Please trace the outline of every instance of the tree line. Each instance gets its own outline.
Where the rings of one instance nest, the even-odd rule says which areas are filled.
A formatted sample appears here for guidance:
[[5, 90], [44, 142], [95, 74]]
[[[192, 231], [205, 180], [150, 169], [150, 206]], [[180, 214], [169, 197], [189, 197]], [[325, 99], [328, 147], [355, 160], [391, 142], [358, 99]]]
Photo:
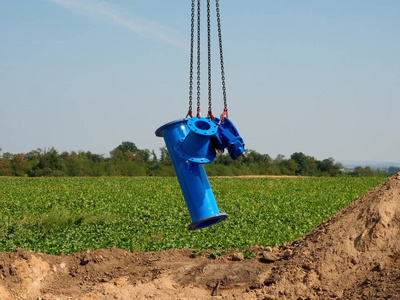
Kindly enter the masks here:
[[[87, 151], [60, 152], [53, 148], [32, 150], [28, 153], [13, 154], [8, 152], [0, 154], [0, 176], [17, 176], [38, 177], [49, 176], [53, 177], [66, 176], [176, 176], [166, 147], [160, 148], [160, 156], [158, 157], [154, 150], [140, 149], [132, 142], [126, 141], [111, 151], [109, 157]], [[288, 159], [283, 155], [279, 155], [275, 158], [271, 158], [268, 154], [261, 154], [254, 150], [246, 150], [246, 154], [234, 161], [226, 154], [217, 154], [216, 158], [212, 163], [205, 165], [206, 170], [208, 175], [213, 176], [267, 175], [327, 176], [371, 176], [388, 175], [373, 170], [369, 167], [357, 167], [351, 172], [345, 172], [342, 164], [337, 162], [332, 158], [318, 160], [301, 152], [295, 152]]]

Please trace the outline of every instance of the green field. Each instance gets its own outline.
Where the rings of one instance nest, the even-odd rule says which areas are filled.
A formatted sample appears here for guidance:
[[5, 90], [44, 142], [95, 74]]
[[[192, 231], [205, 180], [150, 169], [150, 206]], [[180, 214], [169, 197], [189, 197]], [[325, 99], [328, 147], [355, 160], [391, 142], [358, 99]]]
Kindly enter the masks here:
[[383, 182], [386, 178], [343, 178], [211, 178], [210, 180], [220, 211], [228, 213], [230, 217], [226, 221], [207, 228], [195, 231], [187, 231], [186, 227], [191, 221], [177, 182], [175, 178], [0, 178], [0, 251], [12, 251], [16, 248], [20, 248], [54, 254], [65, 253], [115, 246], [126, 250], [147, 251], [181, 248], [212, 249], [242, 248], [253, 245], [275, 245], [294, 240], [308, 232], [314, 227], [347, 205], [356, 197]]

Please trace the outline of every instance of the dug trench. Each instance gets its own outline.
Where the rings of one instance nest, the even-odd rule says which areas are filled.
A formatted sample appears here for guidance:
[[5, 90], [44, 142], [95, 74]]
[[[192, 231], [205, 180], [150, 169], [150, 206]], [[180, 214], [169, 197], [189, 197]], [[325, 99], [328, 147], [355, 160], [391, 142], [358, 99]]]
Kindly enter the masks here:
[[259, 246], [250, 247], [244, 254], [231, 249], [225, 253], [199, 252], [175, 249], [159, 252], [135, 253], [113, 248], [56, 256], [16, 249], [13, 253], [0, 253], [0, 300], [21, 299], [225, 299], [400, 299], [400, 172], [386, 182], [371, 190], [303, 237], [291, 243], [272, 248]]

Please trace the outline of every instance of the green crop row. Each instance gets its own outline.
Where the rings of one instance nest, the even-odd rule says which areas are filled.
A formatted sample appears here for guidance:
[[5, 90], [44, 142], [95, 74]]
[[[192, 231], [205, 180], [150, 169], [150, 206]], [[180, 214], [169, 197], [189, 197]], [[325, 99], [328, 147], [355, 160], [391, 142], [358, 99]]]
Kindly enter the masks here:
[[194, 231], [187, 231], [186, 227], [191, 221], [177, 182], [175, 178], [0, 178], [0, 251], [13, 251], [16, 247], [53, 254], [66, 253], [115, 246], [122, 249], [140, 251], [153, 251], [174, 248], [213, 249], [243, 248], [254, 245], [272, 246], [297, 239], [301, 236], [348, 204], [356, 197], [383, 182], [386, 178], [211, 178], [210, 182], [220, 211], [228, 213], [229, 217], [225, 221], [210, 227]]

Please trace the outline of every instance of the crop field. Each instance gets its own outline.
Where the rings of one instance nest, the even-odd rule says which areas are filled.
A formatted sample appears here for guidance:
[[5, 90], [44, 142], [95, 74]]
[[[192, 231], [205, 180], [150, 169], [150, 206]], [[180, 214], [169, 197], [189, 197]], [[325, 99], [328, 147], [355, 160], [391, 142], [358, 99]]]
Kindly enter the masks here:
[[387, 178], [211, 178], [210, 182], [220, 211], [228, 213], [228, 219], [216, 225], [196, 231], [187, 231], [186, 227], [191, 221], [176, 178], [0, 178], [0, 251], [12, 251], [16, 248], [20, 248], [52, 254], [68, 253], [115, 246], [130, 251], [152, 251], [176, 248], [213, 249], [243, 248], [254, 245], [273, 246], [297, 239], [347, 205], [357, 196], [361, 196], [368, 190], [383, 182]]

